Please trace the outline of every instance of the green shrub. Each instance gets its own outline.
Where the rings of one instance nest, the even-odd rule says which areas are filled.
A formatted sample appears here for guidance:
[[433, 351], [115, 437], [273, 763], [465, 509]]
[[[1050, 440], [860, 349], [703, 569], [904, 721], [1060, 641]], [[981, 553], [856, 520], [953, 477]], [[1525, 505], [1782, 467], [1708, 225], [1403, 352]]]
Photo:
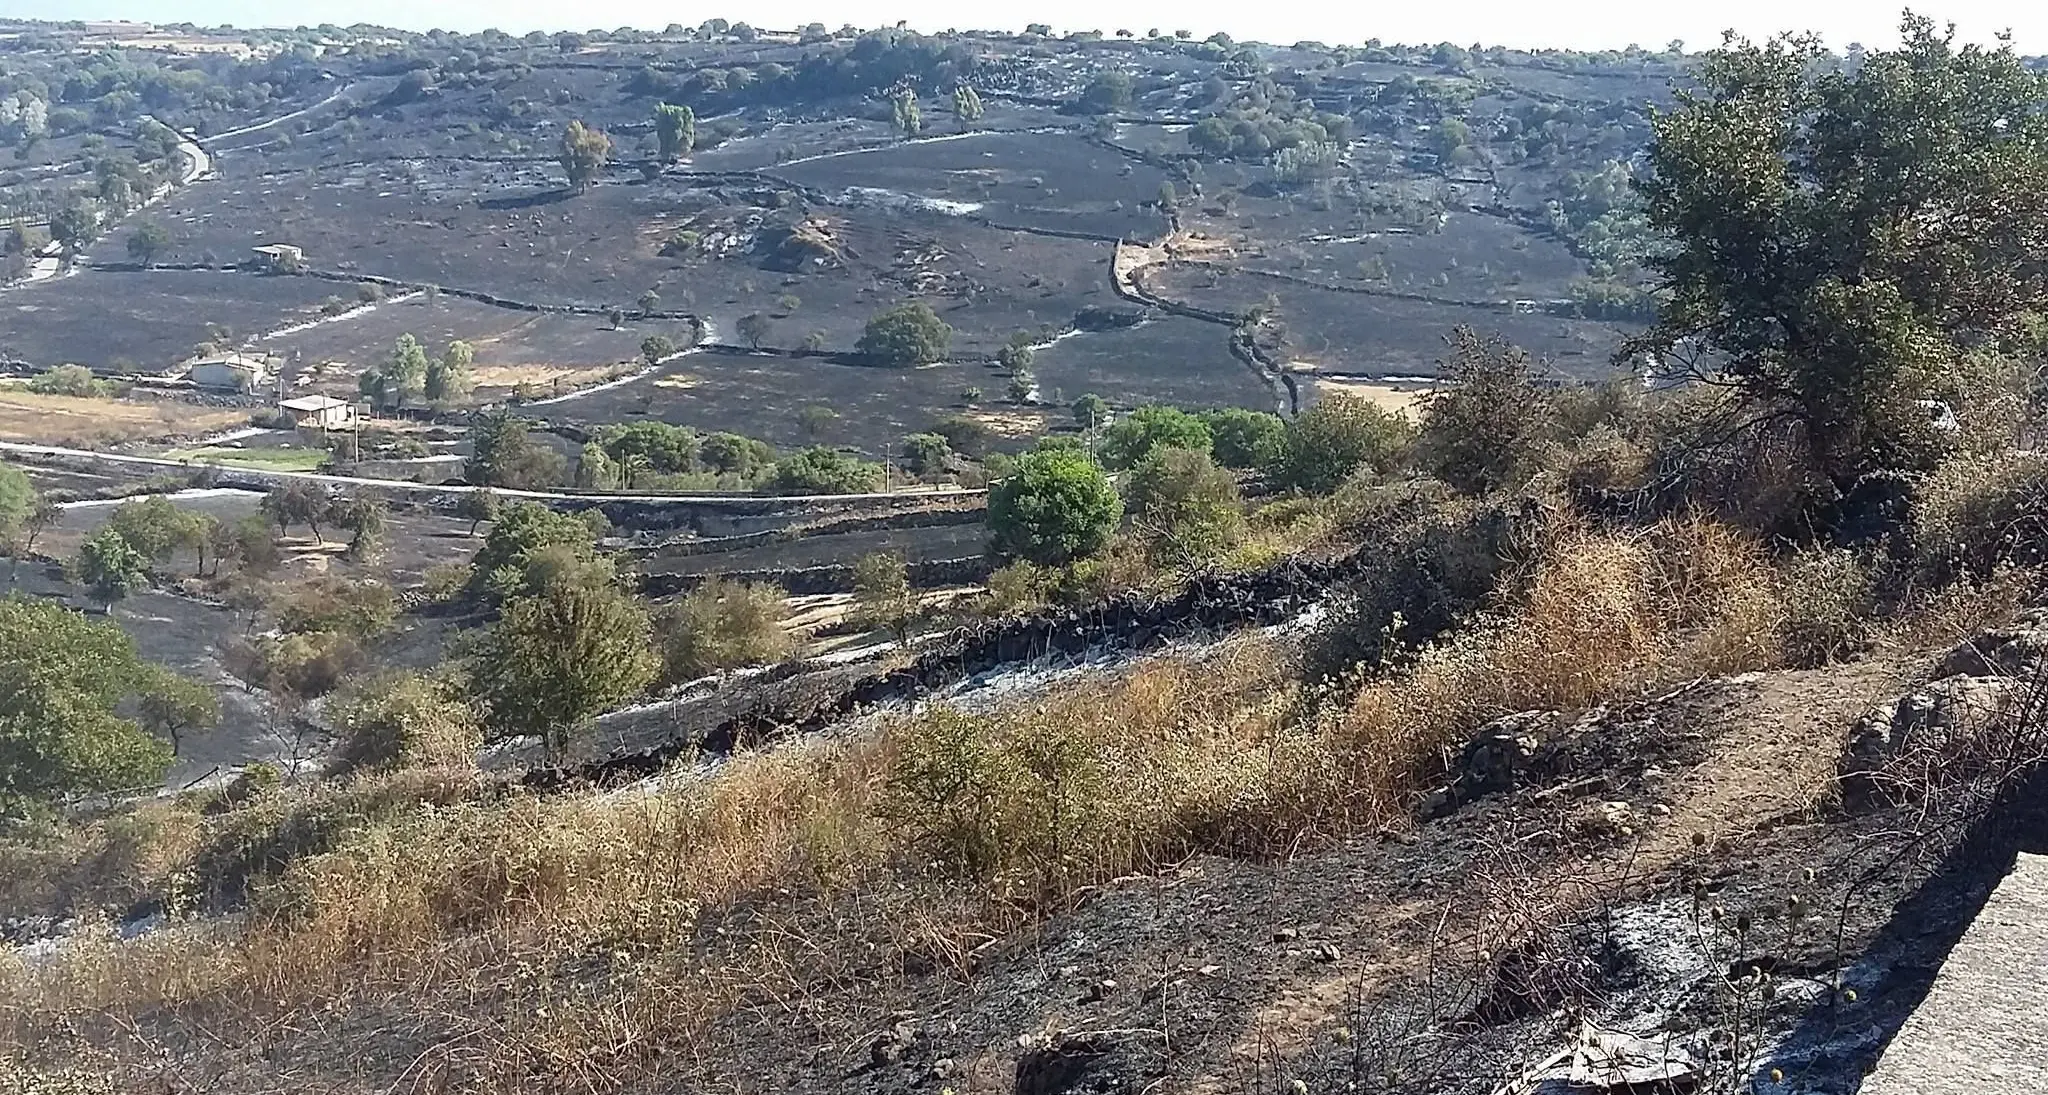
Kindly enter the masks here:
[[1285, 443], [1286, 425], [1277, 415], [1237, 408], [1204, 412], [1200, 417], [1212, 435], [1211, 451], [1217, 463], [1227, 468], [1250, 469], [1268, 466], [1279, 456]]
[[710, 673], [773, 661], [786, 655], [794, 645], [783, 626], [788, 614], [783, 592], [773, 586], [714, 579], [702, 583], [655, 618], [655, 639], [663, 661], [662, 681], [671, 684], [696, 679]]
[[83, 398], [112, 398], [116, 393], [116, 387], [112, 382], [95, 378], [89, 368], [76, 364], [55, 366], [30, 379], [27, 386], [30, 391], [37, 394], [69, 396]]
[[1383, 476], [1404, 460], [1414, 432], [1406, 419], [1357, 397], [1336, 393], [1325, 395], [1288, 425], [1285, 440], [1266, 473], [1275, 486], [1315, 494], [1328, 494], [1361, 469]]
[[1123, 505], [1100, 465], [1084, 453], [1074, 449], [1056, 448], [1030, 451], [1017, 460], [1015, 470], [991, 488], [987, 515], [998, 552], [1042, 565], [1059, 565], [1100, 552], [1108, 543], [1123, 515]]
[[330, 768], [337, 773], [406, 767], [459, 767], [473, 765], [484, 738], [475, 709], [450, 682], [408, 673], [361, 681], [330, 702], [325, 712], [338, 744]]
[[1212, 440], [1209, 428], [1201, 418], [1170, 406], [1153, 405], [1138, 408], [1111, 425], [1103, 437], [1100, 448], [1103, 463], [1107, 467], [1119, 470], [1132, 467], [1155, 449], [1170, 447], [1209, 452]]
[[1794, 667], [1818, 667], [1862, 651], [1870, 639], [1873, 615], [1873, 577], [1871, 567], [1851, 551], [1820, 549], [1799, 553], [1780, 567], [1781, 594], [1785, 613], [1780, 629], [1784, 660]]

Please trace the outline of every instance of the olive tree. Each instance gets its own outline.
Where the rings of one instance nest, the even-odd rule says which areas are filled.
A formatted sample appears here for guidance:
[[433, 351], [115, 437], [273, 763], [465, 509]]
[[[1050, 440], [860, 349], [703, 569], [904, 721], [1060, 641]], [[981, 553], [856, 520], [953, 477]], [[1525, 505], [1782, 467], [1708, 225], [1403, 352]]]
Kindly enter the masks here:
[[1032, 451], [1020, 457], [1012, 474], [997, 482], [990, 492], [987, 516], [998, 552], [1041, 565], [1059, 565], [1098, 553], [1108, 544], [1123, 516], [1123, 504], [1102, 468], [1090, 455], [1073, 448], [1053, 448]]
[[1950, 363], [1973, 350], [2017, 346], [2031, 318], [2048, 309], [2048, 269], [2038, 259], [2048, 220], [2048, 73], [2031, 68], [2010, 45], [1960, 45], [1925, 18], [1907, 15], [1897, 49], [1868, 51], [1859, 65], [1845, 66], [1814, 36], [1782, 36], [1760, 45], [1737, 37], [1701, 57], [1674, 109], [1655, 118], [1646, 174], [1639, 182], [1649, 223], [1671, 242], [1647, 258], [1658, 280], [1660, 309], [1653, 329], [1624, 345], [1623, 355], [1713, 377], [1738, 390], [1748, 419], [1778, 417], [1798, 424], [1819, 469], [1841, 487], [1868, 471], [1924, 469], [1939, 455], [1940, 436], [1920, 401], [1943, 396]]

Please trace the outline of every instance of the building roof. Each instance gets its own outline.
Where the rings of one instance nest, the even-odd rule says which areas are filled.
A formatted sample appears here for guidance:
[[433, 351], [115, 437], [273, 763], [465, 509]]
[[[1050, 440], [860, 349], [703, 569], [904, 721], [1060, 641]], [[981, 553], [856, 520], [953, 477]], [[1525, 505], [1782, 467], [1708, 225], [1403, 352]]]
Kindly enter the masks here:
[[259, 373], [265, 368], [263, 360], [236, 355], [227, 355], [206, 358], [194, 363], [192, 367], [196, 369], [202, 366], [213, 365], [223, 366], [240, 371]]
[[281, 401], [279, 405], [282, 409], [300, 412], [318, 412], [351, 405], [346, 401], [322, 395], [313, 395]]

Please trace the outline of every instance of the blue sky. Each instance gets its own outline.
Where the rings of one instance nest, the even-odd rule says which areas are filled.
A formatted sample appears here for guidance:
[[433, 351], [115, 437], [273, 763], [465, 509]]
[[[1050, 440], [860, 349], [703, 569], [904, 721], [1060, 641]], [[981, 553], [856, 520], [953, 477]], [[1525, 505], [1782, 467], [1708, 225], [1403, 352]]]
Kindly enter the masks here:
[[[118, 18], [247, 26], [367, 22], [418, 29], [440, 26], [467, 32], [493, 26], [513, 31], [690, 25], [717, 14], [767, 27], [791, 27], [812, 21], [873, 27], [903, 19], [922, 31], [965, 25], [1017, 30], [1026, 21], [1050, 23], [1058, 29], [1191, 29], [1202, 37], [1220, 28], [1236, 37], [1286, 43], [1308, 37], [1338, 45], [1378, 37], [1388, 41], [1580, 48], [1659, 47], [1676, 37], [1695, 49], [1715, 43], [1728, 27], [1757, 38], [1782, 30], [1818, 30], [1837, 46], [1856, 40], [1871, 46], [1894, 40], [1900, 8], [1867, 0], [1718, 0], [1712, 4], [1623, 0], [1547, 4], [1522, 0], [1467, 0], [1457, 3], [1219, 3], [1212, 0], [1132, 0], [1114, 5], [1054, 0], [1015, 5], [965, 4], [949, 0], [757, 0], [726, 6], [633, 0], [578, 0], [574, 4], [467, 0], [293, 0], [0, 0], [0, 14], [47, 19]], [[1986, 41], [1999, 29], [2010, 29], [2025, 53], [2048, 54], [2048, 4], [1997, 0], [1945, 0], [1915, 8], [1939, 21], [1956, 23], [1963, 37]]]

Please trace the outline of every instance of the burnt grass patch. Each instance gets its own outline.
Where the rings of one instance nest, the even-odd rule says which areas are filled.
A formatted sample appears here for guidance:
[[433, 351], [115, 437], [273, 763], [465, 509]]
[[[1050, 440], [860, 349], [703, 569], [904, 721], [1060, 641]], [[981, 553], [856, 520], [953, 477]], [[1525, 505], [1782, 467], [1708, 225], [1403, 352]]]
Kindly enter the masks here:
[[738, 241], [725, 256], [689, 259], [661, 292], [664, 305], [704, 316], [719, 342], [744, 346], [737, 324], [741, 317], [757, 312], [769, 320], [762, 348], [799, 349], [811, 342], [834, 352], [852, 350], [871, 316], [909, 299], [923, 300], [954, 329], [952, 350], [969, 355], [990, 355], [1020, 332], [1042, 340], [1072, 327], [1083, 309], [1123, 307], [1108, 283], [1112, 243], [1051, 237], [992, 228], [967, 218], [865, 206], [812, 209], [807, 219], [830, 244], [823, 261], [794, 263], [773, 253], [782, 229], [799, 218], [793, 212], [767, 217], [745, 207], [711, 209], [676, 225], [680, 230], [733, 235]]
[[1339, 290], [1205, 264], [1178, 264], [1147, 269], [1140, 274], [1147, 288], [1170, 300], [1238, 314], [1258, 306], [1278, 304], [1275, 314], [1284, 332], [1283, 355], [1356, 375], [1433, 375], [1443, 354], [1444, 338], [1460, 325], [1499, 335], [1545, 359], [1553, 370], [1577, 380], [1598, 380], [1612, 374], [1611, 353], [1633, 329], [1626, 325], [1483, 305], [1464, 305]]
[[1064, 406], [1083, 395], [1096, 394], [1116, 405], [1133, 406], [1154, 403], [1207, 407], [1236, 406], [1262, 410], [1274, 410], [1275, 400], [1269, 387], [1229, 350], [1229, 331], [1224, 327], [1184, 317], [1157, 315], [1134, 327], [1076, 334], [1037, 350], [1033, 363], [1042, 401]]
[[313, 316], [334, 287], [308, 279], [258, 276], [232, 271], [124, 271], [84, 269], [72, 275], [10, 289], [0, 297], [0, 357], [39, 366], [74, 363], [115, 372], [157, 372], [186, 359], [215, 326], [242, 338]]
[[994, 223], [1114, 236], [1153, 236], [1163, 230], [1164, 221], [1152, 207], [1167, 176], [1160, 168], [1134, 161], [1072, 132], [976, 132], [929, 137], [871, 150], [834, 154], [782, 164], [775, 173], [833, 194], [864, 189], [960, 203]]
[[1583, 265], [1557, 238], [1532, 233], [1512, 220], [1486, 214], [1453, 212], [1439, 231], [1390, 228], [1337, 235], [1318, 233], [1294, 240], [1270, 242], [1258, 254], [1244, 255], [1243, 266], [1359, 288], [1485, 300], [1526, 299], [1552, 300], [1569, 297], [1572, 283], [1586, 275]]

